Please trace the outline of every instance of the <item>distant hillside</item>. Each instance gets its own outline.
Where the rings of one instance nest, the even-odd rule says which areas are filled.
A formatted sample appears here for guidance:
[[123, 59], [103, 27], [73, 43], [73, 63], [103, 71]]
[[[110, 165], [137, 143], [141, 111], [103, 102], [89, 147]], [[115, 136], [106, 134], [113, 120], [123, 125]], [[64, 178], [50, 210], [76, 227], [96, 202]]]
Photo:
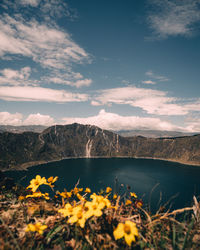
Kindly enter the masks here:
[[26, 132], [35, 132], [39, 133], [43, 131], [43, 130], [47, 128], [46, 126], [36, 125], [20, 126], [3, 125], [0, 125], [0, 133], [3, 132], [21, 133]]
[[99, 128], [95, 126], [75, 124], [65, 125], [67, 126], [58, 125], [50, 127], [40, 133], [26, 132], [19, 134], [7, 132], [0, 133], [0, 169], [4, 170], [9, 169], [16, 169], [50, 161], [59, 160], [69, 157], [138, 157], [142, 158], [144, 157], [169, 160], [183, 163], [200, 165], [200, 135], [174, 138], [147, 138], [139, 136], [131, 137], [123, 137], [117, 134]]
[[196, 134], [198, 133], [190, 133], [174, 131], [169, 131], [151, 130], [128, 130], [130, 131], [124, 130], [120, 130], [122, 131], [116, 131], [114, 132], [120, 135], [125, 137], [138, 136], [142, 136], [150, 138], [159, 138], [170, 137], [174, 137], [191, 136]]

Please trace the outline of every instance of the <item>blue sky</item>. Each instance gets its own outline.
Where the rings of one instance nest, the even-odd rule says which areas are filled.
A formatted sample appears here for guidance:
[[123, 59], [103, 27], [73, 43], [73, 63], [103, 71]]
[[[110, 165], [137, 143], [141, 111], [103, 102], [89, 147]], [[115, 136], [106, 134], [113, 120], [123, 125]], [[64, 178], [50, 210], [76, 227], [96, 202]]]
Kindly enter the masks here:
[[0, 124], [9, 125], [40, 125], [66, 124], [77, 122], [85, 124], [93, 124], [106, 129], [118, 130], [145, 129], [172, 130], [195, 132], [200, 132], [200, 62], [200, 0], [109, 0], [15, 0], [2, 0], [0, 4]]

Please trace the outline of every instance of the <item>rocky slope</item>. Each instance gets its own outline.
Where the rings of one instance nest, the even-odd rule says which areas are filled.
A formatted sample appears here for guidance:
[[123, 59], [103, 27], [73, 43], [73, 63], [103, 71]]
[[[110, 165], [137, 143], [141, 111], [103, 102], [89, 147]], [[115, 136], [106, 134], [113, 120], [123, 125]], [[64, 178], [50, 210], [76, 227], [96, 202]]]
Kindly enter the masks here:
[[73, 124], [64, 126], [58, 125], [50, 127], [40, 133], [26, 132], [19, 134], [6, 132], [0, 133], [0, 169], [4, 170], [11, 169], [17, 169], [41, 163], [63, 159], [69, 157], [141, 157], [141, 158], [145, 157], [177, 161], [183, 163], [200, 165], [200, 135], [174, 138], [162, 138], [158, 139], [154, 138], [147, 138], [139, 136], [131, 137], [122, 137], [117, 134], [101, 129], [97, 127], [88, 125]]

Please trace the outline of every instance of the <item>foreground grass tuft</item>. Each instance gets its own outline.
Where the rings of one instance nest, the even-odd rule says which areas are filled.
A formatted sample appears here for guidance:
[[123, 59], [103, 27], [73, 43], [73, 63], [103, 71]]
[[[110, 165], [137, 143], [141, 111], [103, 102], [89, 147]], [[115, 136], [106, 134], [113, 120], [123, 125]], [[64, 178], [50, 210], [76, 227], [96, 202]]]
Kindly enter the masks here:
[[[200, 249], [200, 211], [199, 204], [194, 196], [194, 206], [171, 211], [162, 208], [157, 213], [151, 214], [143, 205], [142, 200], [138, 199], [136, 194], [127, 190], [123, 195], [109, 187], [97, 193], [92, 193], [89, 187], [83, 189], [77, 185], [71, 190], [65, 190], [61, 192], [55, 190], [55, 184], [58, 178], [54, 177], [45, 178], [37, 175], [26, 189], [18, 185], [14, 185], [7, 190], [6, 186], [1, 187], [0, 196], [0, 245], [2, 249]], [[47, 192], [41, 191], [48, 188], [51, 195]]]

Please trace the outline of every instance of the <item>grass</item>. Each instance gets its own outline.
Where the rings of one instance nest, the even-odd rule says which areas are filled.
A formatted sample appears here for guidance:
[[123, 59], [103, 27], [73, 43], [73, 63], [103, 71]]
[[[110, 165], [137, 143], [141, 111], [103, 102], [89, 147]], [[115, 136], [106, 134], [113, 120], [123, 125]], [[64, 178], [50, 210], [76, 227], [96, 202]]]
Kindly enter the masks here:
[[[30, 188], [26, 189], [19, 185], [15, 184], [11, 187], [2, 186], [0, 192], [0, 249], [104, 249], [200, 249], [200, 211], [199, 204], [195, 197], [193, 206], [170, 211], [163, 208], [158, 210], [156, 214], [151, 214], [147, 206], [142, 205], [141, 200], [127, 190], [124, 196], [117, 192], [113, 199], [113, 193], [110, 189], [101, 191], [93, 196], [87, 191], [81, 189], [77, 184], [74, 189], [67, 192], [65, 189], [62, 194], [55, 191], [53, 179], [51, 177], [51, 182], [47, 180], [46, 184], [38, 185], [36, 192], [44, 185], [48, 185], [54, 192], [54, 196], [49, 199], [43, 197], [25, 197], [28, 195], [33, 195], [32, 189], [35, 184]], [[123, 236], [118, 239], [114, 233], [120, 222], [123, 226], [128, 222], [134, 223], [136, 229], [128, 228], [128, 232], [124, 227]], [[64, 216], [62, 212], [66, 204], [70, 204], [72, 208], [67, 216]], [[47, 227], [39, 232], [36, 223]], [[90, 205], [93, 205], [87, 218], [84, 217]], [[133, 236], [130, 244], [124, 234]], [[77, 214], [78, 218], [75, 222], [68, 220]], [[32, 230], [27, 229], [28, 225], [32, 225]], [[80, 217], [84, 219], [84, 223], [82, 225]], [[76, 212], [81, 207], [80, 213]], [[96, 215], [93, 213], [96, 208]], [[127, 203], [127, 200], [132, 201]]]

